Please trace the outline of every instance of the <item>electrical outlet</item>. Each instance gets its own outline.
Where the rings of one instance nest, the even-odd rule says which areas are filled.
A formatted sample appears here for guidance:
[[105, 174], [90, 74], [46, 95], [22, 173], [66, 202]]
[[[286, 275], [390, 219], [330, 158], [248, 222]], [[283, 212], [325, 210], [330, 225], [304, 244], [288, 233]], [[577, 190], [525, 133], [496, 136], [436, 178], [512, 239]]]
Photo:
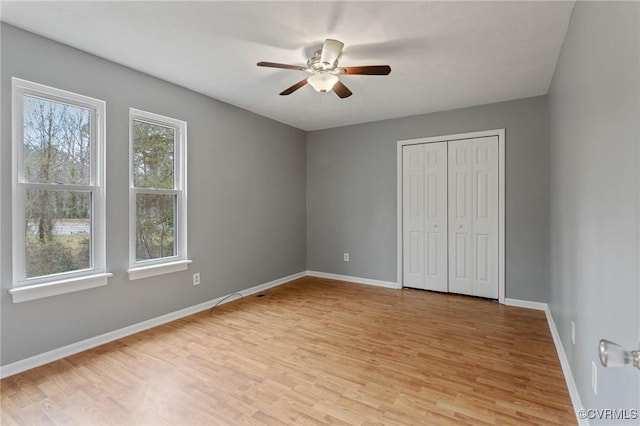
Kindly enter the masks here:
[[597, 395], [597, 368], [595, 362], [592, 361], [592, 386], [594, 394]]
[[194, 273], [193, 276], [193, 285], [195, 286], [200, 284], [200, 273]]
[[349, 262], [349, 253], [344, 253], [344, 260], [345, 262]]
[[571, 323], [571, 336], [572, 344], [576, 345], [575, 344], [575, 324], [572, 320]]

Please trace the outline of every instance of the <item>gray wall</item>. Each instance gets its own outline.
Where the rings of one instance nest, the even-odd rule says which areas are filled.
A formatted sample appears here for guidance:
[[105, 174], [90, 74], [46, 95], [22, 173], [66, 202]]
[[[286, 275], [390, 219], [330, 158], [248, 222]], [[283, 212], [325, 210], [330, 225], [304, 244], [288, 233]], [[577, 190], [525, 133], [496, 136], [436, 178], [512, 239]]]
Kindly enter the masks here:
[[[2, 87], [1, 202], [1, 305], [2, 365], [237, 291], [305, 270], [306, 220], [305, 203], [306, 149], [304, 132], [220, 102], [7, 25], [2, 23]], [[10, 124], [11, 80], [14, 76], [104, 100], [107, 104], [107, 270], [115, 274], [107, 286], [13, 305], [7, 291], [11, 286], [11, 133]], [[130, 282], [125, 273], [128, 262], [128, 107], [134, 107], [188, 121], [188, 197], [189, 255], [193, 262], [188, 271]], [[202, 272], [202, 285], [195, 287], [190, 283], [193, 272]]]
[[[396, 186], [396, 141], [400, 140], [502, 128], [506, 128], [506, 297], [534, 301], [547, 302], [549, 293], [548, 260], [549, 229], [548, 216], [548, 129], [546, 97], [536, 97], [527, 99], [312, 132], [307, 137], [307, 269], [387, 281], [396, 281]], [[343, 262], [343, 252], [350, 252], [350, 262]]]
[[[607, 338], [634, 349], [638, 348], [639, 326], [639, 184], [640, 98], [639, 39], [640, 3], [577, 2], [548, 96], [550, 121], [550, 152], [551, 288], [550, 307], [562, 340], [583, 405], [587, 408], [639, 408], [639, 373], [630, 369], [604, 369], [599, 366], [597, 346], [600, 338]], [[598, 364], [599, 394], [595, 397], [591, 387], [591, 361]], [[571, 344], [571, 320], [576, 324], [576, 345]]]

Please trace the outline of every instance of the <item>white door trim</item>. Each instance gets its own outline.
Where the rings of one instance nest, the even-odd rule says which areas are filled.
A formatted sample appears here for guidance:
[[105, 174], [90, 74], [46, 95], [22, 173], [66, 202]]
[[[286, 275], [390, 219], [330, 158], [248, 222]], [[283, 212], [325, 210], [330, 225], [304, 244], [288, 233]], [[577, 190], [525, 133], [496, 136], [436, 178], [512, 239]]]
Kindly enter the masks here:
[[402, 275], [403, 255], [402, 251], [403, 245], [403, 239], [402, 232], [403, 226], [402, 219], [403, 215], [402, 204], [402, 196], [403, 192], [402, 179], [403, 174], [402, 153], [402, 146], [419, 144], [494, 136], [498, 136], [499, 152], [499, 201], [498, 212], [499, 220], [498, 247], [499, 303], [505, 304], [505, 175], [505, 129], [499, 129], [483, 131], [439, 136], [397, 141], [397, 286], [402, 289], [403, 276]]

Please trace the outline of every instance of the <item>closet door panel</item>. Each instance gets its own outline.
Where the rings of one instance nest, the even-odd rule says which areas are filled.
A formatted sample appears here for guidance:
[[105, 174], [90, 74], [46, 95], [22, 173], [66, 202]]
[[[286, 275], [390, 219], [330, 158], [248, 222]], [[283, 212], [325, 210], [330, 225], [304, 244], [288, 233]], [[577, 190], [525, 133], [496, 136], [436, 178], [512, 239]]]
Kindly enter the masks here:
[[403, 146], [403, 286], [425, 289], [425, 245], [424, 238], [425, 226], [424, 195], [425, 191], [424, 178], [424, 145], [418, 145]]
[[424, 144], [425, 156], [425, 254], [425, 289], [444, 292], [448, 292], [448, 275], [447, 260], [448, 256], [447, 241], [448, 237], [447, 233], [447, 166], [447, 143], [443, 142]]
[[449, 283], [448, 288], [451, 293], [472, 294], [473, 290], [472, 257], [474, 251], [472, 246], [473, 238], [473, 214], [472, 210], [473, 202], [473, 157], [471, 140], [448, 141], [448, 196], [449, 270]]
[[473, 235], [475, 250], [473, 258], [473, 295], [477, 296], [498, 299], [498, 293], [498, 179], [498, 137], [493, 137], [473, 139], [473, 166], [474, 180], [473, 203]]

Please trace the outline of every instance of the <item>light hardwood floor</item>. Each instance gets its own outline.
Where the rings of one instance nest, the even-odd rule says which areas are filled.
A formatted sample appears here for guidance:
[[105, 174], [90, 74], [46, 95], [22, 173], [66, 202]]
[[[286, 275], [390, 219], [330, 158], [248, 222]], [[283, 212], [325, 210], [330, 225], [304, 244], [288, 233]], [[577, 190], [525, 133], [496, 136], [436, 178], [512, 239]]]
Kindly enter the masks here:
[[2, 380], [1, 385], [2, 425], [25, 424], [133, 425], [242, 424], [380, 424], [384, 425], [441, 424], [576, 424], [571, 403], [544, 313], [537, 311], [504, 306], [488, 300], [414, 290], [393, 290], [307, 277], [264, 292], [264, 297], [253, 296], [215, 308], [210, 318], [206, 311]]

